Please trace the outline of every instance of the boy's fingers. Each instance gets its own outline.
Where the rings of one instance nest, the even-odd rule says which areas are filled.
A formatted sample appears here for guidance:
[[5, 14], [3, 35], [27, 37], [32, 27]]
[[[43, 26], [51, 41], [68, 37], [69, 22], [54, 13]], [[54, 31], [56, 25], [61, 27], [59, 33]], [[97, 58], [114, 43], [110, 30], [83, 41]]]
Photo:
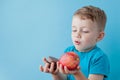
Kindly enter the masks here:
[[69, 72], [68, 68], [65, 66], [64, 69], [65, 70], [65, 74], [68, 74]]
[[65, 73], [63, 67], [61, 63], [59, 68], [61, 69], [59, 69], [61, 73]]
[[40, 65], [39, 69], [41, 69], [39, 70], [43, 72], [44, 70], [43, 66]]
[[50, 70], [51, 74], [54, 70], [55, 65], [54, 67], [55, 63], [53, 61], [50, 66], [49, 72]]
[[54, 73], [57, 73], [59, 70], [60, 69], [56, 69]]
[[61, 64], [59, 64], [59, 71], [62, 72], [61, 69]]
[[43, 58], [43, 62], [45, 63], [49, 63], [49, 61], [45, 58]]
[[60, 64], [61, 63], [57, 62], [57, 70], [59, 68]]
[[50, 64], [48, 63], [46, 63], [44, 68], [44, 72], [48, 73], [49, 71]]
[[80, 66], [78, 66], [77, 69], [80, 70]]
[[59, 62], [55, 63], [57, 64], [56, 69], [54, 73], [57, 73], [59, 70], [59, 64], [60, 66]]

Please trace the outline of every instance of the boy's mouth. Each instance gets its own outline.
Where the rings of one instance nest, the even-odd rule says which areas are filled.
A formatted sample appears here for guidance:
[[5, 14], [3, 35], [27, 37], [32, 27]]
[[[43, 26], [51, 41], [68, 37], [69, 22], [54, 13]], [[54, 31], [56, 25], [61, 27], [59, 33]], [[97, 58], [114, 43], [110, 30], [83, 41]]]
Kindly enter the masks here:
[[76, 45], [79, 45], [80, 43], [80, 41], [74, 41]]

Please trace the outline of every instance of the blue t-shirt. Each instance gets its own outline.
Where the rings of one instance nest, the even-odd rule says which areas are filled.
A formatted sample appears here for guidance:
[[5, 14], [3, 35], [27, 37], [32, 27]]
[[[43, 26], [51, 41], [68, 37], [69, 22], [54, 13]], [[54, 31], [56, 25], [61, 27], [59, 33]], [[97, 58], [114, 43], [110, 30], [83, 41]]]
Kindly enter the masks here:
[[[110, 66], [108, 58], [104, 52], [99, 48], [96, 46], [91, 50], [87, 52], [80, 52], [77, 50], [76, 50], [74, 46], [72, 46], [68, 47], [65, 51], [65, 52], [69, 52], [72, 51], [79, 55], [80, 59], [80, 63], [79, 66], [80, 64], [80, 69], [82, 73], [83, 73], [86, 78], [88, 78], [89, 74], [99, 74], [104, 75], [104, 79], [102, 80], [108, 80], [108, 76], [110, 71]], [[75, 80], [74, 76], [71, 74], [70, 73], [67, 77], [67, 80]]]

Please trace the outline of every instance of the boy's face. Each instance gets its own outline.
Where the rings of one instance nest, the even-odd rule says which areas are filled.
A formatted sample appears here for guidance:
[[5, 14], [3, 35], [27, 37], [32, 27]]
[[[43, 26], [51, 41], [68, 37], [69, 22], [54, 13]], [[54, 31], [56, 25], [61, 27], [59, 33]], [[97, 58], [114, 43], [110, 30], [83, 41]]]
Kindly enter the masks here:
[[72, 22], [72, 35], [71, 33], [73, 43], [75, 47], [78, 51], [85, 52], [91, 50], [95, 45], [98, 40], [99, 42], [99, 37], [101, 33], [100, 32], [98, 29], [98, 28], [97, 24], [89, 19], [84, 19], [84, 20], [77, 16], [74, 16]]

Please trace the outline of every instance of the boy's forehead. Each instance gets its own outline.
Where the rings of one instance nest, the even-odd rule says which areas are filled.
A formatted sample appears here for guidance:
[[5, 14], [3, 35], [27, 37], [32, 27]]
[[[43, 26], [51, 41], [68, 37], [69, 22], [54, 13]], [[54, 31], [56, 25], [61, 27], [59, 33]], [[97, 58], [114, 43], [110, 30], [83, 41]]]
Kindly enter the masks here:
[[74, 15], [72, 19], [72, 23], [74, 21], [88, 21], [92, 23], [97, 23], [97, 22], [90, 19], [84, 16]]
[[89, 19], [84, 19], [77, 17], [73, 17], [72, 22], [72, 26], [77, 25], [82, 25], [84, 26], [95, 23]]
[[80, 27], [81, 28], [90, 28], [90, 27], [92, 28], [95, 27], [93, 28], [97, 27], [97, 23], [95, 21], [93, 22], [92, 20], [88, 19], [82, 19], [76, 16], [77, 17], [73, 17], [72, 24], [72, 28]]
[[86, 20], [91, 20], [89, 21], [95, 22], [89, 18], [85, 17], [87, 16], [79, 15], [74, 15], [73, 18], [74, 19]]

